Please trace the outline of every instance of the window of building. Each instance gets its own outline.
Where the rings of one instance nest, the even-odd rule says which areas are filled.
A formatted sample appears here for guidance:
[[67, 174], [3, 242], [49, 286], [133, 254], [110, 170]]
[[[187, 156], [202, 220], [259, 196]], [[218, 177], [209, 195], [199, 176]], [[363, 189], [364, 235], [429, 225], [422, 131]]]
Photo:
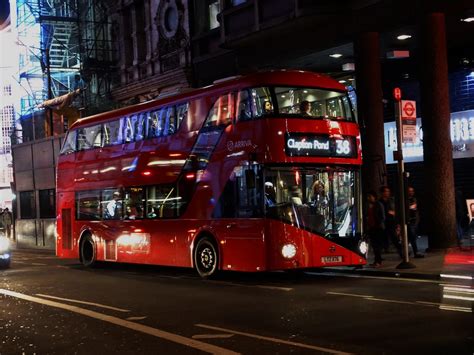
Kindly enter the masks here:
[[108, 146], [122, 144], [123, 140], [122, 127], [124, 120], [125, 119], [121, 119], [112, 121], [103, 124], [104, 146]]
[[101, 220], [101, 206], [100, 202], [101, 190], [94, 190], [92, 191], [82, 191], [76, 193], [76, 218], [79, 220]]
[[7, 85], [3, 87], [3, 92], [4, 96], [12, 96], [12, 89], [11, 85]]
[[102, 143], [101, 140], [102, 134], [101, 125], [96, 125], [94, 126], [86, 127], [78, 129], [77, 138], [77, 147], [79, 151], [93, 148], [97, 147], [101, 147]]
[[220, 12], [220, 2], [219, 0], [210, 1], [210, 2], [208, 6], [208, 13], [209, 19], [208, 26], [209, 30], [211, 30], [219, 27], [220, 25], [217, 16]]
[[24, 192], [20, 192], [20, 215], [21, 219], [32, 219], [36, 218], [36, 209], [35, 192], [33, 191], [22, 191]]
[[46, 190], [39, 190], [39, 200], [40, 218], [55, 218], [56, 213], [55, 212], [55, 190], [53, 189], [48, 189]]

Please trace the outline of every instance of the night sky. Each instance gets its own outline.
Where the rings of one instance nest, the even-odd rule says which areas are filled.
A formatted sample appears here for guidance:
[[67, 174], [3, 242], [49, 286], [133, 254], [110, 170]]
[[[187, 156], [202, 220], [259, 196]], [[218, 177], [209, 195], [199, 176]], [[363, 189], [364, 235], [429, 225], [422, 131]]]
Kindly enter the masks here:
[[9, 0], [0, 0], [0, 26], [8, 16], [9, 14]]

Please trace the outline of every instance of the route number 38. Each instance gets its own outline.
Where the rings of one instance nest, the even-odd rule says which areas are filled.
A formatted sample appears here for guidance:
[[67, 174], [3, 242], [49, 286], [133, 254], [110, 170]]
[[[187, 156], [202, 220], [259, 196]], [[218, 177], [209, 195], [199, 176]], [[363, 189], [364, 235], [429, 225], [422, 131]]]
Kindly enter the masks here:
[[347, 140], [337, 140], [336, 143], [336, 154], [339, 155], [349, 155], [351, 152], [350, 142]]

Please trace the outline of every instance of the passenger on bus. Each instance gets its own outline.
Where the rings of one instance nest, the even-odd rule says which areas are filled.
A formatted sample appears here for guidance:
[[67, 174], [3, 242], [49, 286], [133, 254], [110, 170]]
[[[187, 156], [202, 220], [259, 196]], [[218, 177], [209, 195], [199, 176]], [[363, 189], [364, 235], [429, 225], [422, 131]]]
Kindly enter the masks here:
[[300, 103], [300, 114], [303, 116], [312, 116], [311, 109], [312, 109], [311, 104], [309, 101], [305, 100]]
[[272, 183], [268, 181], [266, 182], [265, 183], [265, 203], [266, 207], [271, 207], [275, 206], [276, 203], [275, 192], [274, 188], [273, 183]]
[[105, 214], [105, 219], [120, 219], [121, 209], [122, 206], [120, 200], [120, 192], [116, 191], [113, 194], [113, 200], [109, 201], [106, 207]]
[[148, 218], [156, 218], [157, 216], [156, 209], [155, 207], [151, 207], [147, 215]]
[[264, 106], [264, 114], [272, 114], [274, 112], [272, 103], [269, 101], [265, 101]]

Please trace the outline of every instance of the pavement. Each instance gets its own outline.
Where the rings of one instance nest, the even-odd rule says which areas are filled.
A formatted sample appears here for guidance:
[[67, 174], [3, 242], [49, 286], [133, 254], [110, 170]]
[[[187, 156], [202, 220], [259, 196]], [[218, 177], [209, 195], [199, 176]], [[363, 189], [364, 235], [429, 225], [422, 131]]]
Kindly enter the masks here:
[[382, 255], [383, 259], [382, 265], [376, 268], [369, 266], [373, 261], [373, 253], [370, 249], [367, 265], [362, 268], [346, 267], [341, 267], [327, 268], [332, 271], [342, 273], [351, 273], [365, 275], [425, 279], [440, 280], [446, 277], [460, 277], [467, 280], [473, 280], [474, 272], [474, 234], [465, 237], [460, 247], [450, 248], [446, 250], [429, 251], [428, 246], [428, 240], [427, 236], [419, 236], [417, 243], [420, 253], [425, 256], [422, 258], [413, 258], [413, 253], [410, 246], [410, 262], [415, 267], [411, 268], [399, 268], [402, 261], [392, 245], [392, 250]]

